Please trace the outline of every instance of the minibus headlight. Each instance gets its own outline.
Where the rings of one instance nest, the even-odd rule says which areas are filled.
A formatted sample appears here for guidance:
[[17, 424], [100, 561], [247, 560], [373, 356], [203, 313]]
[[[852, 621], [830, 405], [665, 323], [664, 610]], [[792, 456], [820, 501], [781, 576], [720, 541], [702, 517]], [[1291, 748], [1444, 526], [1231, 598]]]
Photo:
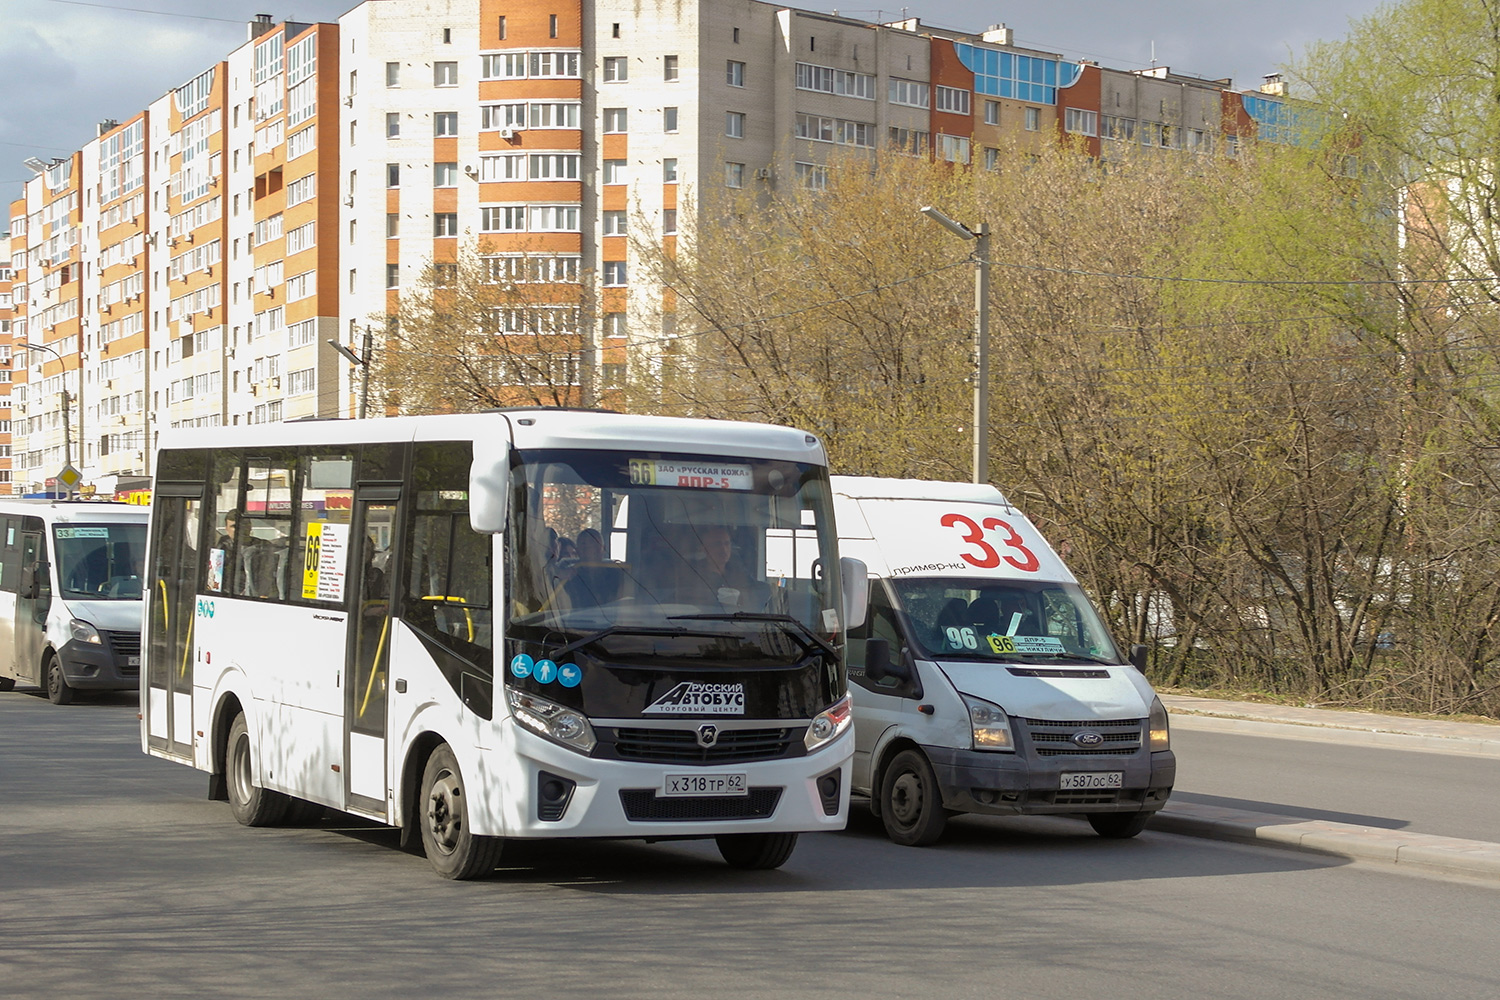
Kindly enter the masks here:
[[1008, 716], [1002, 708], [990, 702], [963, 694], [963, 699], [969, 711], [974, 749], [979, 750], [1014, 752], [1015, 748]]
[[102, 638], [98, 630], [90, 623], [74, 618], [70, 623], [72, 641], [96, 644], [102, 644]]
[[512, 714], [518, 723], [537, 734], [586, 754], [592, 751], [596, 740], [588, 719], [579, 711], [514, 688], [507, 688], [507, 697]]
[[1170, 749], [1170, 741], [1168, 717], [1166, 709], [1158, 697], [1154, 696], [1148, 719], [1149, 745], [1149, 751], [1164, 751]]
[[850, 728], [852, 717], [852, 701], [848, 694], [812, 720], [804, 736], [804, 744], [807, 751], [812, 752], [833, 741]]

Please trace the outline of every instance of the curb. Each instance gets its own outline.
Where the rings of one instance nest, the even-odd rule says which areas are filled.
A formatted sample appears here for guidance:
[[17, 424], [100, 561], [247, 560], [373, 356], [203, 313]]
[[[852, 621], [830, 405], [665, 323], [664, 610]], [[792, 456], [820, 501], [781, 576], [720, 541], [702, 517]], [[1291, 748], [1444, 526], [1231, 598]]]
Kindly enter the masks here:
[[1271, 846], [1356, 860], [1389, 863], [1407, 870], [1500, 880], [1500, 844], [1315, 820], [1306, 820], [1266, 813], [1175, 802], [1157, 813], [1147, 825], [1150, 830], [1212, 839]]

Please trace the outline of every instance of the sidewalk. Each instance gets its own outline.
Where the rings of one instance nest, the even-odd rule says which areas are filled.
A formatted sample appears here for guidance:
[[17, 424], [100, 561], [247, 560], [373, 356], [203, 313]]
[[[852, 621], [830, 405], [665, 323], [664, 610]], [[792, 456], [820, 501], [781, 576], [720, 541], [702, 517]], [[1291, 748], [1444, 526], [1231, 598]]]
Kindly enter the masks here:
[[[1500, 844], [1188, 803], [1172, 801], [1151, 820], [1149, 829], [1205, 838], [1271, 845], [1364, 861], [1394, 864], [1400, 868], [1500, 880]], [[1500, 725], [1441, 721], [1356, 712], [1162, 695], [1174, 729], [1194, 729], [1471, 756], [1500, 758]]]

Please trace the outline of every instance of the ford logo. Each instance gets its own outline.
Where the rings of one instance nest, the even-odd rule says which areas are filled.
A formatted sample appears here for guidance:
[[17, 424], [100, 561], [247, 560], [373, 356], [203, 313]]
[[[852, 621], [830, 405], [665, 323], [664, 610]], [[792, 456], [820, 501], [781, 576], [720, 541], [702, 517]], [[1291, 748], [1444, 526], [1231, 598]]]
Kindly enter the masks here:
[[1104, 743], [1104, 739], [1103, 735], [1095, 731], [1089, 730], [1083, 730], [1072, 734], [1071, 741], [1076, 745], [1083, 748], [1091, 748], [1100, 746]]

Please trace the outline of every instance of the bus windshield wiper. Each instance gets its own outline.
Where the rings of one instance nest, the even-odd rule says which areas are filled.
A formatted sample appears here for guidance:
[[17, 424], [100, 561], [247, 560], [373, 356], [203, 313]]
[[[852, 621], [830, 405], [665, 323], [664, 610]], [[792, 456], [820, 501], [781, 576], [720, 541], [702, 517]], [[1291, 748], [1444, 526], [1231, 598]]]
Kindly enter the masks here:
[[555, 660], [560, 660], [568, 654], [609, 636], [618, 634], [627, 635], [647, 635], [677, 637], [697, 634], [712, 638], [712, 633], [700, 632], [680, 627], [672, 628], [626, 625], [612, 625], [585, 635], [555, 650], [550, 651], [549, 656]]
[[740, 611], [731, 613], [708, 613], [675, 615], [667, 616], [668, 620], [742, 621], [753, 622], [764, 622], [796, 627], [786, 630], [795, 634], [799, 633], [831, 658], [837, 661], [838, 657], [836, 650], [808, 627], [805, 623], [791, 615]]

